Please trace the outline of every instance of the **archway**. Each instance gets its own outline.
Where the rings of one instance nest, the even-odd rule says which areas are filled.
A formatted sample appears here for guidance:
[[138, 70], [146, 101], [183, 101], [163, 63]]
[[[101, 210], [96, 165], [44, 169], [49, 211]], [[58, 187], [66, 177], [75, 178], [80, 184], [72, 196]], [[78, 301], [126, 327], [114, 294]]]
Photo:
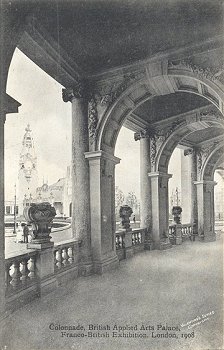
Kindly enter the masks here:
[[[109, 106], [99, 122], [96, 141], [95, 154], [99, 152], [104, 158], [113, 159], [114, 149], [119, 131], [124, 122], [135, 109], [146, 101], [156, 96], [175, 93], [183, 91], [200, 96], [212, 103], [215, 107], [209, 107], [207, 112], [191, 113], [190, 112], [178, 120], [168, 123], [163, 130], [156, 129], [154, 130], [140, 131], [140, 138], [148, 139], [146, 148], [150, 150], [150, 160], [151, 164], [150, 183], [152, 195], [156, 196], [148, 206], [151, 207], [152, 235], [155, 246], [161, 248], [161, 240], [167, 243], [168, 231], [168, 182], [169, 176], [167, 172], [168, 163], [171, 155], [174, 149], [181, 140], [192, 133], [196, 130], [212, 127], [223, 128], [223, 109], [222, 105], [223, 97], [223, 88], [217, 81], [213, 80], [209, 77], [195, 71], [189, 65], [181, 63], [176, 64], [165, 62], [154, 66], [149, 72], [149, 68], [146, 69], [147, 74], [142, 77], [129, 86], [121, 93], [113, 104]], [[179, 79], [179, 85], [170, 87], [170, 82], [174, 83], [175, 79]], [[116, 159], [111, 165], [111, 169], [115, 167]], [[183, 83], [188, 82], [188, 89]], [[158, 70], [154, 75], [152, 71], [156, 71], [155, 66]], [[196, 83], [198, 89], [193, 88]], [[161, 84], [164, 84], [164, 88], [162, 89]]]

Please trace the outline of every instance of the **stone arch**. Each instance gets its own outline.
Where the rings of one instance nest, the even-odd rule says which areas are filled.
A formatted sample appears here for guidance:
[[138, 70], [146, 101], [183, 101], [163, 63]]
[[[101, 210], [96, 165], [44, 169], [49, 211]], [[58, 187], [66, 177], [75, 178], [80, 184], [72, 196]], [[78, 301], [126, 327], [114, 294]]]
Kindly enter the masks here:
[[208, 156], [204, 163], [203, 167], [202, 168], [200, 181], [213, 181], [214, 179], [214, 173], [221, 160], [224, 159], [224, 141], [222, 141], [214, 148]]
[[224, 119], [221, 114], [213, 112], [209, 113], [205, 115], [196, 115], [188, 118], [188, 117], [178, 125], [173, 128], [168, 129], [168, 133], [170, 133], [170, 135], [165, 134], [165, 136], [157, 136], [157, 140], [162, 144], [159, 149], [155, 157], [155, 161], [152, 168], [152, 171], [157, 171], [167, 173], [168, 166], [170, 158], [174, 150], [180, 141], [195, 131], [195, 127], [205, 126], [209, 127], [210, 126], [216, 126], [224, 128]]
[[107, 109], [100, 121], [96, 133], [96, 150], [102, 150], [114, 155], [114, 149], [119, 132], [126, 118], [140, 105], [146, 101], [156, 96], [179, 92], [186, 92], [198, 95], [206, 99], [213, 104], [224, 114], [224, 82], [219, 81], [217, 77], [211, 73], [209, 69], [202, 69], [186, 62], [175, 63], [166, 61], [166, 62], [151, 65], [143, 68], [144, 70], [134, 76], [132, 83], [119, 94], [115, 91], [114, 95], [117, 96], [115, 100]]

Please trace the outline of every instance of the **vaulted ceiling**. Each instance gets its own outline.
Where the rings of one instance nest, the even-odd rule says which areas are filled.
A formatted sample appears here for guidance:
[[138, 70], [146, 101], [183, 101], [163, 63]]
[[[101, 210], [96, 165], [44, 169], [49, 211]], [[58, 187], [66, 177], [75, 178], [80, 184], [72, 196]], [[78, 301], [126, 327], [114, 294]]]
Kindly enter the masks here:
[[55, 40], [85, 72], [94, 73], [109, 68], [131, 63], [135, 61], [144, 59], [163, 51], [184, 47], [201, 42], [223, 33], [222, 1], [212, 0], [197, 1], [187, 0], [160, 1], [156, 0], [86, 0], [84, 1], [48, 1], [36, 7], [32, 14], [37, 20]]

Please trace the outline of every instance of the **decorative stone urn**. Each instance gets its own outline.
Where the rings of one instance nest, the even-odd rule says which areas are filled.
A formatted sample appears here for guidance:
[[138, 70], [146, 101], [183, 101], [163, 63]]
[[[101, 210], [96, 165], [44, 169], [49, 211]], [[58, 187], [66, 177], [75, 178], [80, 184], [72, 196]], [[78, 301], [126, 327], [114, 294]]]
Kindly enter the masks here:
[[119, 213], [121, 220], [121, 224], [122, 228], [127, 230], [128, 229], [130, 228], [130, 216], [132, 215], [133, 211], [131, 207], [127, 205], [125, 205], [120, 207]]
[[24, 210], [24, 215], [27, 222], [32, 224], [33, 234], [33, 236], [31, 242], [32, 247], [39, 244], [41, 249], [43, 245], [48, 245], [48, 246], [53, 244], [53, 242], [50, 242], [51, 237], [50, 234], [51, 230], [52, 222], [56, 214], [55, 208], [49, 203], [48, 202], [45, 202], [41, 203], [31, 203], [30, 206], [26, 207]]
[[174, 206], [172, 209], [172, 213], [174, 220], [174, 221], [176, 224], [180, 224], [181, 223], [180, 219], [182, 211], [182, 208], [179, 206]]

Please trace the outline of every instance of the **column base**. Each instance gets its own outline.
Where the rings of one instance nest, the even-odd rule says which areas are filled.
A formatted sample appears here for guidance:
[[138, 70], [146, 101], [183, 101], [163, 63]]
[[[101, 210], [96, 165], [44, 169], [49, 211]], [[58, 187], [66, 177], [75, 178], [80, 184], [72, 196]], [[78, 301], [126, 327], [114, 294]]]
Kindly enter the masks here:
[[153, 244], [152, 240], [148, 240], [144, 242], [144, 249], [147, 250], [153, 250]]
[[207, 243], [205, 242], [211, 242], [216, 241], [216, 234], [215, 233], [208, 235], [198, 236], [198, 240], [201, 242]]
[[78, 267], [78, 275], [81, 276], [86, 276], [84, 277], [92, 275], [94, 273], [94, 269], [93, 264], [92, 262], [87, 262], [85, 263], [80, 263]]
[[119, 264], [119, 262], [118, 257], [116, 253], [115, 253], [111, 256], [103, 258], [102, 256], [102, 260], [98, 261], [94, 261], [93, 263], [93, 267], [94, 273], [98, 274], [102, 274], [105, 272], [109, 271], [113, 269], [118, 268]]

